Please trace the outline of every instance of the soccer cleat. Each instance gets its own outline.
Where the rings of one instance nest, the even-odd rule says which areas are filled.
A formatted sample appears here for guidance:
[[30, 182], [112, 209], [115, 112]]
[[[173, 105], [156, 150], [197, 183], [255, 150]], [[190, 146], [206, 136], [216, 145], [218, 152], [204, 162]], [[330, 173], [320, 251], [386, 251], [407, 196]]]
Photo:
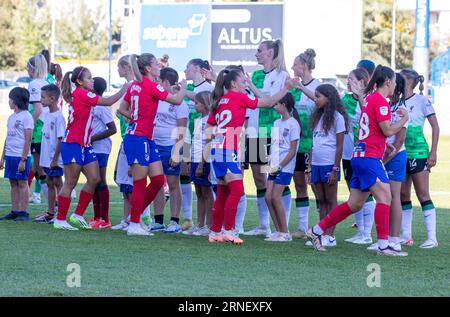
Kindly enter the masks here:
[[306, 233], [300, 230], [297, 231], [292, 234], [292, 238], [299, 239], [307, 239]]
[[112, 227], [110, 228], [113, 230], [121, 230], [126, 231], [129, 225], [128, 221], [122, 220], [121, 221], [119, 224]]
[[111, 224], [110, 222], [106, 222], [103, 220], [97, 220], [95, 223], [91, 224], [92, 229], [102, 229], [111, 228]]
[[12, 212], [10, 212], [10, 213], [0, 218], [0, 221], [11, 220], [13, 220], [17, 218], [19, 216], [16, 213]]
[[402, 238], [400, 242], [402, 244], [400, 245], [407, 246], [412, 246], [414, 243], [413, 239], [410, 239]]
[[273, 232], [264, 239], [264, 241], [277, 241], [277, 239], [280, 235], [282, 233], [280, 233], [276, 231], [274, 232]]
[[326, 251], [326, 250], [322, 244], [322, 236], [318, 235], [315, 234], [312, 229], [309, 229], [306, 234], [308, 239], [312, 244], [315, 250], [320, 251]]
[[30, 198], [29, 202], [35, 204], [41, 204], [41, 200], [40, 193], [36, 193], [34, 191], [32, 195]]
[[131, 225], [131, 223], [128, 227], [127, 234], [129, 236], [151, 236], [154, 234], [147, 232], [149, 231], [144, 229], [139, 225], [134, 225], [136, 224]]
[[430, 239], [427, 239], [424, 243], [419, 246], [422, 249], [428, 249], [437, 248], [438, 246], [438, 242]]
[[164, 231], [165, 233], [172, 234], [176, 234], [181, 232], [182, 230], [180, 225], [174, 221], [170, 221], [169, 225]]
[[24, 221], [28, 221], [29, 219], [29, 213], [25, 212], [18, 214], [16, 218], [13, 220], [16, 222]]
[[102, 219], [89, 218], [87, 222], [91, 227], [98, 222], [102, 221], [100, 220]]
[[193, 225], [193, 224], [192, 220], [185, 220], [181, 227], [182, 231], [185, 231], [190, 229]]
[[147, 225], [148, 227], [151, 223], [151, 219], [150, 215], [144, 215], [144, 213], [141, 217], [141, 221]]
[[72, 214], [69, 219], [70, 224], [73, 225], [73, 226], [83, 230], [90, 230], [92, 229], [90, 225], [88, 224], [84, 218], [80, 216], [76, 216], [75, 214]]
[[368, 245], [373, 243], [372, 237], [368, 236], [370, 237], [362, 236], [361, 238], [353, 241], [354, 244], [361, 245]]
[[404, 257], [408, 256], [408, 253], [396, 250], [390, 246], [386, 247], [388, 248], [383, 249], [379, 249], [377, 250], [377, 254], [380, 256], [387, 256], [400, 257]]
[[150, 228], [150, 232], [162, 232], [166, 230], [166, 226], [162, 224], [157, 223], [153, 223]]
[[44, 213], [46, 214], [41, 214], [37, 216], [36, 217], [33, 221], [33, 222], [38, 223], [50, 223], [55, 217], [55, 215], [54, 214]]
[[258, 236], [260, 235], [268, 237], [270, 236], [271, 232], [270, 228], [258, 227], [255, 228], [247, 232], [244, 232], [244, 235], [247, 236]]
[[292, 240], [292, 236], [288, 233], [280, 233], [280, 232], [276, 234], [278, 235], [272, 235], [270, 238], [266, 238], [265, 241], [274, 242], [291, 242]]
[[211, 232], [209, 227], [207, 226], [205, 226], [201, 228], [193, 233], [193, 236], [201, 236], [205, 237], [209, 235], [210, 233]]
[[211, 231], [209, 235], [208, 236], [208, 241], [211, 243], [222, 243], [224, 242], [223, 237], [221, 233], [216, 233]]
[[225, 231], [225, 233], [223, 237], [223, 242], [226, 243], [236, 245], [241, 245], [245, 242], [233, 233], [235, 232], [229, 231]]
[[189, 230], [182, 231], [182, 234], [185, 235], [189, 236], [193, 236], [196, 231], [200, 230], [200, 226], [199, 228], [196, 224], [196, 226], [194, 226], [188, 229]]
[[54, 229], [59, 230], [74, 231], [78, 231], [79, 229], [72, 226], [66, 221], [64, 220], [55, 220], [53, 225]]
[[363, 234], [359, 232], [357, 233], [351, 237], [347, 239], [344, 240], [345, 242], [354, 243], [355, 240], [359, 240], [359, 239], [363, 238]]
[[372, 251], [377, 251], [379, 250], [378, 243], [379, 242], [376, 242], [374, 243], [367, 248], [367, 250]]
[[333, 247], [337, 246], [336, 238], [328, 235], [324, 235], [323, 238], [322, 243], [323, 241], [323, 246], [329, 247]]

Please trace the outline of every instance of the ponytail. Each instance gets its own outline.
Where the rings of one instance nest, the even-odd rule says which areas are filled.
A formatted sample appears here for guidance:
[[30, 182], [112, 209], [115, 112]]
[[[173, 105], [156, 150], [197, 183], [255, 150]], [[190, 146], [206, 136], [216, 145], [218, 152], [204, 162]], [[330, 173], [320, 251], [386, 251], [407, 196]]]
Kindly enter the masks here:
[[424, 86], [424, 82], [425, 80], [424, 76], [420, 75], [413, 69], [404, 69], [400, 72], [408, 81], [412, 81], [412, 89], [413, 91], [420, 82], [419, 90], [421, 95], [423, 95]]
[[36, 79], [46, 79], [48, 74], [48, 64], [45, 58], [42, 54], [39, 54], [29, 59], [27, 66], [27, 67], [32, 69], [33, 71], [33, 78]]
[[278, 39], [274, 41], [270, 40], [260, 43], [266, 45], [267, 49], [271, 49], [274, 51], [273, 60], [273, 64], [274, 68], [277, 72], [281, 72], [283, 71], [287, 72], [284, 55], [284, 47], [283, 43], [281, 39]]
[[132, 54], [130, 58], [131, 66], [136, 79], [140, 82], [142, 82], [143, 78], [146, 74], [146, 67], [150, 66], [152, 62], [157, 60], [153, 54], [145, 53], [144, 54], [137, 56], [139, 55]]
[[382, 87], [387, 80], [391, 80], [395, 77], [395, 72], [390, 68], [385, 66], [379, 65], [378, 65], [375, 69], [370, 81], [369, 82], [365, 90], [366, 95], [372, 92], [375, 89], [375, 85], [377, 89], [378, 88]]
[[423, 95], [424, 86], [424, 82], [425, 80], [424, 76], [420, 75], [419, 75], [417, 79], [418, 80], [420, 84], [419, 87], [420, 95]]
[[401, 73], [396, 73], [396, 85], [393, 96], [391, 99], [391, 106], [395, 106], [394, 107], [398, 104], [403, 104], [405, 99], [405, 88], [406, 84], [405, 79]]
[[300, 127], [301, 131], [300, 137], [304, 134], [304, 130], [297, 110], [295, 106], [295, 100], [294, 96], [290, 93], [288, 93], [277, 103], [283, 104], [285, 105], [287, 110], [290, 114], [298, 123]]
[[236, 69], [228, 69], [226, 68], [219, 73], [213, 93], [212, 102], [212, 106], [211, 111], [213, 112], [217, 110], [221, 99], [225, 93], [225, 89], [229, 90], [231, 87], [231, 82], [236, 80], [238, 76], [240, 76], [244, 73], [240, 70]]
[[141, 82], [142, 80], [142, 75], [139, 69], [137, 59], [138, 61], [139, 56], [135, 54], [132, 54], [130, 57], [130, 64], [135, 77], [137, 81]]
[[298, 58], [302, 64], [306, 64], [308, 68], [308, 70], [313, 71], [311, 70], [315, 69], [315, 61], [316, 53], [314, 49], [310, 48], [307, 48], [304, 53], [301, 53], [298, 57]]
[[71, 80], [70, 78], [73, 72], [72, 71], [68, 71], [64, 76], [61, 83], [61, 93], [63, 97], [63, 98], [67, 103], [71, 103], [72, 101], [72, 91]]

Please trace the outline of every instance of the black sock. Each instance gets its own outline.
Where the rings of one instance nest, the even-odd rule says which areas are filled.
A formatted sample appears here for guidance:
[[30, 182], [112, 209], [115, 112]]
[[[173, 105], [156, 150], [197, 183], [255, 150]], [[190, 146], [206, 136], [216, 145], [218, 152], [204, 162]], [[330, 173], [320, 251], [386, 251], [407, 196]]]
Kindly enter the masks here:
[[157, 223], [163, 225], [164, 221], [164, 215], [155, 215], [154, 220], [155, 218], [155, 223]]
[[179, 218], [171, 217], [171, 219], [169, 220], [176, 222], [178, 225], [179, 223]]

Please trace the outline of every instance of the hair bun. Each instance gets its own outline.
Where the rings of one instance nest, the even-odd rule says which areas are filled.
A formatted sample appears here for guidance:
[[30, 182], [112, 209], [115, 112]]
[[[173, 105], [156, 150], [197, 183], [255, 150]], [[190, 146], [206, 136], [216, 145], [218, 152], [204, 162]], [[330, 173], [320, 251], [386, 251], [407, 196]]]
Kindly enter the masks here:
[[309, 48], [307, 49], [306, 49], [304, 53], [307, 55], [312, 56], [310, 57], [314, 58], [316, 57], [316, 53], [314, 49], [310, 48]]

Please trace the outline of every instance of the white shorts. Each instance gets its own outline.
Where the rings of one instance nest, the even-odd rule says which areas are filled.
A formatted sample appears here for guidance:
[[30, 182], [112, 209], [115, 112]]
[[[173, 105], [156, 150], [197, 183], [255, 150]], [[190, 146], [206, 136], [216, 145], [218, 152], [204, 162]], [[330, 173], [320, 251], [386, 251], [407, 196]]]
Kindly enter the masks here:
[[128, 174], [129, 167], [127, 159], [125, 152], [123, 148], [123, 143], [122, 143], [119, 151], [117, 167], [116, 182], [119, 185], [133, 185], [133, 179]]

